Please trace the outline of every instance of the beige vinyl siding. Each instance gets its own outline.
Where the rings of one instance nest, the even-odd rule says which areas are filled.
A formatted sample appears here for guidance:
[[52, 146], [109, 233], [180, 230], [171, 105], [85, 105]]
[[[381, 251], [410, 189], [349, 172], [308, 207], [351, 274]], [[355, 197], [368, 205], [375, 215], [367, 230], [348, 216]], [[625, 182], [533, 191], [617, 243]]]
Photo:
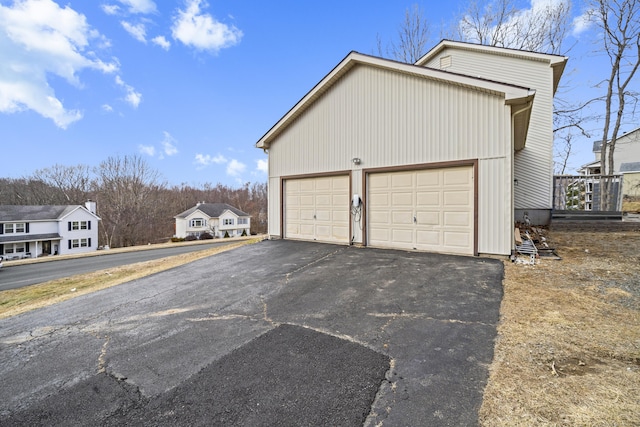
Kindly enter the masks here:
[[548, 61], [529, 60], [501, 55], [490, 55], [476, 51], [451, 48], [446, 48], [428, 62], [426, 66], [440, 69], [440, 59], [449, 55], [451, 63], [447, 71], [469, 75], [526, 87], [536, 91], [526, 145], [524, 149], [515, 153], [515, 178], [519, 181], [515, 189], [515, 209], [552, 209], [553, 145], [553, 126], [552, 122], [553, 104], [553, 72]]
[[[511, 181], [511, 160], [510, 107], [506, 105], [502, 95], [367, 66], [358, 65], [335, 84], [278, 136], [270, 148], [269, 229], [272, 235], [280, 235], [280, 189], [275, 183], [279, 177], [347, 170], [352, 170], [352, 193], [363, 195], [362, 169], [478, 159], [481, 198], [489, 196], [495, 188]], [[482, 203], [478, 212], [480, 235], [490, 236], [489, 243], [478, 246], [481, 253], [508, 254], [511, 249], [504, 237], [504, 229], [510, 229], [512, 222], [512, 205], [508, 194], [502, 194], [506, 199], [500, 202]], [[353, 226], [354, 242], [362, 242], [362, 235], [357, 224]], [[351, 160], [356, 156], [363, 162], [355, 167]], [[484, 172], [484, 168], [495, 168], [491, 173]]]
[[270, 149], [271, 176], [293, 175], [352, 169], [352, 157], [362, 158], [362, 168], [509, 156], [510, 135], [504, 135], [505, 105], [501, 96], [368, 67], [359, 66], [337, 83], [280, 135]]

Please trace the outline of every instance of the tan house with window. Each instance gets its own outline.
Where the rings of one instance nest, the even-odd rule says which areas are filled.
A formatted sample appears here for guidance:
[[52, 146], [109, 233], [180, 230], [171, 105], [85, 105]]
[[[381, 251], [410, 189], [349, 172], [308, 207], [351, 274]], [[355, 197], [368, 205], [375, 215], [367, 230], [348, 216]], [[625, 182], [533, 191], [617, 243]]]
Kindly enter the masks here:
[[48, 255], [84, 253], [97, 250], [98, 241], [98, 223], [100, 219], [96, 214], [96, 202], [88, 201], [85, 206], [77, 205], [0, 205], [0, 252], [7, 260]]
[[553, 99], [568, 57], [448, 41], [442, 41], [415, 64], [406, 64], [354, 52], [350, 53], [277, 122], [255, 145], [269, 156], [269, 235], [273, 238], [312, 240], [335, 243], [472, 255], [483, 254], [509, 255], [514, 246], [513, 224], [526, 213], [533, 223], [548, 223], [552, 207], [553, 147], [552, 119]]

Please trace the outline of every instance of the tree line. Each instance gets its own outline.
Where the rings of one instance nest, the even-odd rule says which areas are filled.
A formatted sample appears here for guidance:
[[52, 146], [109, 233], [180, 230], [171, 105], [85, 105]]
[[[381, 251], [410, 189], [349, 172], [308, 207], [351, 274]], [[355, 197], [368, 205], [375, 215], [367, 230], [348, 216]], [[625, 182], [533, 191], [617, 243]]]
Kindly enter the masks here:
[[264, 233], [267, 229], [267, 183], [247, 183], [236, 189], [219, 183], [215, 185], [207, 183], [197, 187], [185, 184], [170, 186], [162, 180], [160, 173], [152, 168], [138, 155], [108, 157], [95, 168], [81, 164], [73, 166], [57, 165], [37, 170], [29, 176], [18, 178], [0, 178], [0, 205], [83, 205], [88, 199], [97, 202], [97, 214], [101, 219], [99, 226], [99, 244], [114, 247], [122, 247], [167, 241], [174, 235], [174, 216], [194, 206], [199, 202], [216, 203], [227, 203], [251, 215], [251, 233]]

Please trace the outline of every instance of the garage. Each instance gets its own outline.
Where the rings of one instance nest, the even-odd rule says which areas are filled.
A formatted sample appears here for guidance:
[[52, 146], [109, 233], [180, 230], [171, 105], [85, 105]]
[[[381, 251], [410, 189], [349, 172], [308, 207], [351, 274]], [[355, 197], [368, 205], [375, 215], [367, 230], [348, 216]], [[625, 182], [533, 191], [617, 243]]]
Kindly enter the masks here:
[[283, 205], [285, 238], [349, 244], [349, 181], [349, 175], [339, 175], [337, 176], [328, 176], [285, 179], [283, 183], [285, 197]]
[[475, 231], [475, 202], [474, 167], [469, 165], [456, 167], [371, 173], [367, 174], [368, 234], [368, 245], [379, 247], [443, 252], [447, 253], [472, 255], [476, 254]]
[[566, 57], [448, 41], [443, 41], [414, 64], [405, 64], [352, 51], [272, 126], [255, 144], [268, 155], [269, 238], [284, 238], [453, 254], [508, 256], [514, 248], [514, 223], [525, 214], [541, 225], [550, 216], [553, 130], [553, 97], [567, 61]]

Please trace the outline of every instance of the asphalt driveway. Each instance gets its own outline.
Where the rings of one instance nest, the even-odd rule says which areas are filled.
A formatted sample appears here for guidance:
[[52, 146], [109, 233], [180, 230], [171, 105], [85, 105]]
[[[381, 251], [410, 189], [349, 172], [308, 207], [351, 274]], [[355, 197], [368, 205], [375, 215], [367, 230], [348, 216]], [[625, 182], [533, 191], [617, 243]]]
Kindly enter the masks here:
[[25, 314], [0, 321], [0, 425], [384, 425], [475, 425], [491, 362], [502, 293], [502, 264], [496, 260], [286, 241], [267, 241], [226, 252], [185, 266]]

